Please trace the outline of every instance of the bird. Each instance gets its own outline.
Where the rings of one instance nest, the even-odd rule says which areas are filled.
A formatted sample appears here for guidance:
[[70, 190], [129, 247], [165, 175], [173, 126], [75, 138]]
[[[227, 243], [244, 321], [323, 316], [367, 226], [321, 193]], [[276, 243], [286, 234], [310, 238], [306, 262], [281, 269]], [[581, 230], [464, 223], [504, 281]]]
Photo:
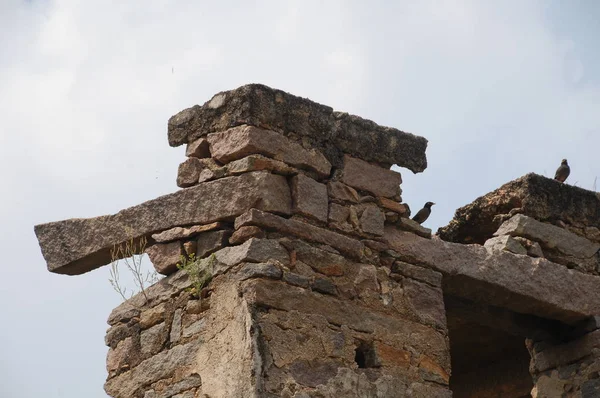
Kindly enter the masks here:
[[557, 170], [554, 179], [562, 183], [567, 179], [570, 173], [570, 168], [567, 162], [567, 159], [562, 159], [561, 164]]
[[431, 213], [431, 206], [436, 204], [432, 202], [426, 202], [423, 208], [419, 210], [416, 214], [412, 219], [413, 220], [420, 224], [427, 220]]

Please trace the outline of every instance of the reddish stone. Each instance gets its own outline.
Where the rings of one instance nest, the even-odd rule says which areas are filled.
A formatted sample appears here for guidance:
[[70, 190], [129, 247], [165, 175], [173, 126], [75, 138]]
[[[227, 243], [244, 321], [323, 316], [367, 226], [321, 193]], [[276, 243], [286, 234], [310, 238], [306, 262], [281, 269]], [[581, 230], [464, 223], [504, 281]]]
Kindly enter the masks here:
[[210, 158], [210, 153], [208, 141], [204, 138], [200, 138], [196, 140], [187, 144], [186, 151], [186, 157], [205, 158]]
[[177, 271], [177, 264], [181, 261], [182, 251], [181, 243], [178, 241], [174, 242], [162, 244], [157, 244], [150, 246], [145, 250], [148, 255], [157, 272], [164, 275], [168, 275]]
[[200, 173], [204, 167], [202, 163], [199, 159], [195, 158], [189, 158], [183, 162], [179, 165], [177, 179], [177, 186], [183, 188], [187, 187], [192, 186], [198, 183]]
[[291, 182], [293, 205], [293, 211], [304, 216], [316, 219], [323, 222], [327, 222], [328, 212], [328, 203], [327, 188], [325, 184], [322, 184], [302, 174], [293, 177]]

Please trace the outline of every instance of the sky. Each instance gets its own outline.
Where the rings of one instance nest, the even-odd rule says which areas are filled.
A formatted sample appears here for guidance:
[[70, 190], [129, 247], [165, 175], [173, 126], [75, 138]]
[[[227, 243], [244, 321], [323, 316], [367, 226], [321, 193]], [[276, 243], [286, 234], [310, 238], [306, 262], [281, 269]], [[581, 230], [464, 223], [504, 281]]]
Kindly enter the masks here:
[[184, 159], [184, 147], [170, 148], [167, 142], [167, 118], [185, 108], [206, 102], [216, 93], [250, 83], [262, 83], [429, 139], [427, 170], [417, 175], [403, 168], [403, 197], [415, 213], [427, 200], [437, 203], [426, 226], [436, 230], [450, 220], [457, 208], [511, 180], [533, 171], [551, 177], [563, 158], [568, 158], [572, 172], [567, 182], [591, 190], [600, 171], [597, 153], [600, 147], [600, 1], [569, 1], [382, 1], [197, 1], [147, 0], [140, 2], [93, 0], [0, 0], [0, 205], [2, 276], [0, 284], [0, 398], [89, 398], [106, 397], [102, 387], [106, 377], [104, 336], [108, 314], [121, 301], [108, 282], [109, 266], [75, 277], [48, 273], [34, 233], [33, 225], [70, 218], [102, 216], [176, 190], [176, 166]]

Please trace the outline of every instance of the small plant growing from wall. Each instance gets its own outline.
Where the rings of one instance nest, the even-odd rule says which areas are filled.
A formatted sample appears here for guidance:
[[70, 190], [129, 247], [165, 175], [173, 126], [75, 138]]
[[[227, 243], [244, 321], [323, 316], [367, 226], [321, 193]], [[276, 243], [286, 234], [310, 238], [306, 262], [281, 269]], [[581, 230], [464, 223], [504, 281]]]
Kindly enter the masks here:
[[177, 264], [177, 268], [187, 273], [190, 279], [191, 285], [188, 290], [192, 296], [200, 298], [202, 289], [210, 282], [214, 274], [214, 266], [216, 263], [216, 256], [213, 254], [208, 257], [201, 259], [196, 258], [194, 254], [193, 254], [188, 257], [184, 256], [181, 257], [181, 262]]
[[[127, 301], [137, 293], [141, 293], [147, 303], [149, 299], [146, 291], [147, 287], [157, 282], [160, 278], [156, 271], [144, 271], [143, 263], [144, 253], [147, 243], [147, 239], [143, 237], [138, 239], [131, 238], [122, 244], [114, 246], [111, 252], [111, 264], [109, 281], [114, 290], [122, 297], [123, 301]], [[129, 290], [122, 282], [119, 271], [119, 263], [122, 261], [130, 273], [136, 289]]]

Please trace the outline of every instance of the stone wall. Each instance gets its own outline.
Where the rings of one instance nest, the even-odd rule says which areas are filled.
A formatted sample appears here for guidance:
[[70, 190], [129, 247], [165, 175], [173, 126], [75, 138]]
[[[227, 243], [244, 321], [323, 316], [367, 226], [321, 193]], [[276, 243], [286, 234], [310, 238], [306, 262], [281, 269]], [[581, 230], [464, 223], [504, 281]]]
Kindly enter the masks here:
[[598, 387], [596, 315], [600, 314], [600, 199], [597, 194], [531, 174], [512, 182], [458, 210], [455, 219], [435, 235], [410, 219], [410, 208], [402, 201], [401, 174], [389, 169], [394, 163], [418, 173], [426, 168], [426, 139], [389, 128], [259, 84], [217, 94], [205, 104], [184, 110], [169, 120], [169, 143], [174, 146], [186, 144], [186, 157], [177, 170], [176, 183], [180, 190], [113, 214], [89, 219], [70, 219], [34, 227], [50, 272], [72, 275], [85, 273], [111, 262], [115, 249], [129, 242], [147, 242], [144, 252], [165, 278], [116, 308], [109, 317], [106, 393], [113, 397], [157, 398], [276, 397], [527, 397], [593, 397]]

